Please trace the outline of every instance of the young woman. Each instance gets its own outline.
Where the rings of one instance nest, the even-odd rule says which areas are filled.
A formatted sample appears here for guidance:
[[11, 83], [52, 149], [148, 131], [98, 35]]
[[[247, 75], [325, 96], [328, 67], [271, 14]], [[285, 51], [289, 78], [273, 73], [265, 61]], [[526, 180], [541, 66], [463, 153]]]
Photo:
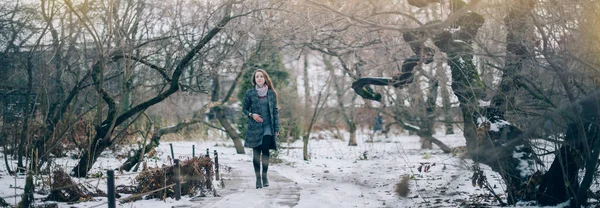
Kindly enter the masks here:
[[[253, 149], [253, 164], [256, 177], [256, 189], [269, 186], [267, 175], [270, 154], [269, 149], [277, 150], [276, 138], [279, 134], [279, 125], [277, 101], [277, 94], [274, 89], [271, 81], [265, 70], [258, 69], [253, 73], [252, 80], [253, 88], [248, 90], [245, 95], [242, 108], [243, 114], [249, 118], [244, 147], [249, 147]], [[262, 158], [262, 178], [260, 171], [260, 164]]]

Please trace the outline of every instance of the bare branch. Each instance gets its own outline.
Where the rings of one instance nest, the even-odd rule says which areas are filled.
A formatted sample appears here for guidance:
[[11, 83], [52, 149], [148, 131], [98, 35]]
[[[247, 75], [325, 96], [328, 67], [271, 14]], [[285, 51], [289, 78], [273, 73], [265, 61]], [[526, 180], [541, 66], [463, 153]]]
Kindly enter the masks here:
[[475, 10], [481, 1], [482, 0], [472, 0], [464, 7], [455, 12], [454, 12], [443, 21], [438, 23], [424, 25], [417, 27], [412, 28], [389, 26], [391, 25], [384, 25], [369, 21], [354, 17], [343, 13], [325, 4], [312, 1], [308, 0], [308, 2], [312, 4], [325, 9], [334, 13], [348, 18], [353, 21], [364, 25], [364, 27], [369, 27], [378, 28], [397, 31], [400, 32], [421, 31], [434, 30], [438, 30], [446, 28], [452, 24], [462, 16], [470, 10]]

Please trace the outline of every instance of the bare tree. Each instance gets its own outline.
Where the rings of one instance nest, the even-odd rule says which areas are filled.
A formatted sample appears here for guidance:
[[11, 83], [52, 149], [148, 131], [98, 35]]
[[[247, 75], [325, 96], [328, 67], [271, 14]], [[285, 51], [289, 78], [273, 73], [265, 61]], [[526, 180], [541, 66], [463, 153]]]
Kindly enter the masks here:
[[350, 137], [348, 142], [348, 146], [358, 146], [356, 139], [357, 124], [355, 120], [356, 113], [355, 112], [355, 103], [357, 96], [354, 94], [348, 103], [345, 94], [346, 96], [347, 89], [345, 89], [342, 82], [343, 78], [336, 75], [336, 71], [332, 63], [332, 57], [328, 57], [327, 55], [323, 54], [323, 60], [325, 67], [330, 73], [330, 77], [332, 77], [332, 81], [334, 86], [338, 107], [337, 112], [341, 114], [344, 122], [345, 123], [350, 134]]
[[[321, 112], [325, 105], [330, 95], [329, 90], [329, 89], [331, 85], [327, 84], [324, 84], [318, 92], [317, 99], [314, 108], [311, 110], [313, 111], [306, 130], [305, 133], [302, 138], [303, 142], [303, 159], [307, 161], [311, 159], [308, 153], [308, 145], [312, 129], [319, 117]], [[327, 80], [331, 80], [330, 76]]]
[[[541, 35], [542, 43], [541, 51], [545, 58], [545, 63], [534, 59], [535, 37], [531, 29], [534, 22], [536, 1], [518, 1], [508, 6], [504, 23], [507, 30], [506, 43], [506, 56], [499, 86], [491, 100], [491, 105], [486, 105], [486, 88], [480, 77], [475, 64], [473, 43], [486, 18], [474, 11], [481, 1], [471, 1], [467, 3], [460, 1], [451, 1], [449, 7], [451, 14], [442, 21], [423, 24], [415, 18], [411, 19], [421, 25], [415, 28], [407, 28], [390, 26], [370, 15], [378, 13], [377, 9], [369, 10], [374, 12], [351, 11], [353, 15], [346, 15], [346, 11], [333, 9], [333, 5], [317, 3], [312, 3], [339, 16], [347, 17], [356, 24], [368, 27], [403, 32], [405, 41], [409, 43], [416, 57], [405, 60], [403, 66], [429, 64], [432, 50], [419, 44], [430, 38], [435, 46], [447, 55], [447, 63], [452, 73], [452, 89], [459, 101], [462, 113], [464, 134], [470, 154], [475, 162], [487, 164], [501, 174], [507, 185], [508, 201], [511, 205], [519, 201], [536, 199], [543, 204], [555, 204], [572, 198], [574, 207], [586, 202], [586, 195], [592, 176], [587, 174], [580, 188], [576, 172], [581, 168], [574, 158], [566, 155], [573, 155], [573, 151], [584, 152], [590, 164], [586, 170], [593, 172], [598, 157], [594, 153], [597, 121], [593, 121], [590, 116], [595, 116], [595, 110], [586, 114], [572, 113], [574, 118], [566, 117], [561, 118], [568, 126], [565, 137], [566, 144], [560, 148], [552, 166], [545, 174], [537, 173], [531, 168], [520, 167], [519, 164], [541, 164], [533, 149], [530, 139], [535, 129], [524, 131], [506, 120], [515, 116], [534, 118], [522, 112], [535, 113], [554, 108], [553, 114], [572, 111], [557, 108], [554, 100], [567, 98], [572, 104], [565, 109], [578, 108], [588, 109], [596, 106], [597, 95], [593, 93], [584, 100], [577, 102], [576, 91], [591, 93], [582, 86], [588, 81], [576, 81], [571, 78], [577, 75], [569, 73], [556, 62], [566, 59], [552, 57], [557, 54], [548, 49], [559, 40], [551, 38], [557, 31], [537, 21], [536, 26]], [[401, 87], [413, 82], [414, 67], [403, 68], [402, 73], [398, 76], [391, 78], [359, 78], [353, 85], [356, 93], [367, 99], [380, 100], [382, 96], [369, 85], [379, 85]], [[556, 79], [563, 89], [559, 89], [558, 94], [551, 95], [548, 90], [556, 88], [539, 84], [523, 75], [520, 71], [535, 72], [537, 68], [550, 68], [557, 74]], [[515, 108], [517, 102], [543, 103], [542, 108], [534, 109], [532, 105]], [[408, 1], [412, 6], [423, 7], [432, 2], [424, 1]], [[532, 181], [543, 181], [537, 193]], [[548, 7], [544, 7], [540, 13], [547, 14]], [[562, 181], [569, 181], [570, 187], [566, 187]], [[584, 140], [577, 135], [589, 135]], [[583, 124], [591, 127], [586, 129], [580, 128]], [[389, 12], [395, 14], [408, 16], [398, 12]], [[583, 2], [588, 6], [597, 4]], [[543, 180], [537, 180], [543, 174]], [[595, 68], [591, 63], [588, 67]], [[535, 79], [546, 77], [542, 75]], [[584, 19], [572, 20], [577, 22]]]
[[[140, 60], [128, 54], [123, 55], [105, 54], [109, 57], [102, 57], [93, 65], [92, 72], [92, 77], [95, 82], [97, 92], [102, 98], [108, 108], [106, 117], [98, 127], [95, 135], [90, 145], [90, 149], [84, 151], [78, 164], [73, 169], [74, 175], [78, 177], [84, 177], [103, 150], [111, 145], [111, 138], [116, 126], [120, 125], [125, 121], [140, 112], [155, 104], [160, 102], [180, 89], [180, 85], [179, 80], [184, 70], [196, 55], [232, 18], [230, 14], [233, 2], [228, 2], [224, 10], [224, 17], [197, 42], [193, 48], [189, 51], [179, 60], [174, 68], [170, 77], [164, 77], [168, 84], [168, 88], [164, 91], [124, 112], [118, 114], [116, 103], [110, 94], [101, 86], [102, 75], [108, 61], [118, 58], [130, 58], [134, 60]], [[78, 15], [79, 19], [84, 20], [88, 18], [77, 12], [72, 4], [67, 1], [67, 6]], [[90, 33], [94, 34], [94, 31], [89, 24], [85, 24]], [[157, 67], [157, 70], [163, 72], [168, 70]], [[100, 50], [100, 54], [105, 53]]]

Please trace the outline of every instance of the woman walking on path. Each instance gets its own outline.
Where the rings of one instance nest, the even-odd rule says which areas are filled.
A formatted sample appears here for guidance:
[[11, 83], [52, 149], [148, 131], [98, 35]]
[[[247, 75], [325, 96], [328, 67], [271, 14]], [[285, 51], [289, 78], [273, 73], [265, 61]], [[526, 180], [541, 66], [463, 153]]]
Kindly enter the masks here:
[[[276, 138], [279, 134], [279, 125], [277, 101], [277, 94], [274, 89], [272, 82], [267, 73], [263, 69], [258, 69], [253, 73], [252, 80], [253, 88], [248, 90], [245, 95], [242, 108], [243, 113], [249, 118], [244, 147], [253, 148], [253, 164], [256, 177], [256, 189], [269, 186], [267, 174], [270, 156], [269, 149], [277, 150]], [[261, 158], [262, 160], [262, 175], [261, 177], [260, 168]]]

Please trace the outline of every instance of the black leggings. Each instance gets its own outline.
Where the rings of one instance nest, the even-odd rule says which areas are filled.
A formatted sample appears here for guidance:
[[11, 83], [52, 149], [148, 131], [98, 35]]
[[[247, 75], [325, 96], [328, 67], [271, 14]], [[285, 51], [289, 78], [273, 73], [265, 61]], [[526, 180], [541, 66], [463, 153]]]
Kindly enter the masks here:
[[274, 139], [272, 135], [267, 135], [263, 136], [263, 141], [261, 145], [257, 147], [253, 148], [253, 164], [255, 172], [255, 173], [259, 173], [260, 169], [260, 165], [261, 157], [262, 155], [262, 172], [265, 173], [268, 171], [269, 162], [270, 156], [269, 148]]

